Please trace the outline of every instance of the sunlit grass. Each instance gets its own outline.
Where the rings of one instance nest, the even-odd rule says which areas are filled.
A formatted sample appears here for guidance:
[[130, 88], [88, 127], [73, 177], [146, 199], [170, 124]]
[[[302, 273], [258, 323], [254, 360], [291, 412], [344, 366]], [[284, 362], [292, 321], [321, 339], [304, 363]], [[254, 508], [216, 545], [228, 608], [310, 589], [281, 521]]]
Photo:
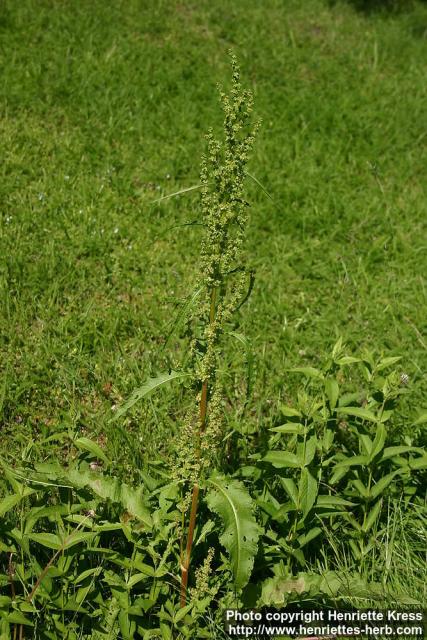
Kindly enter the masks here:
[[[28, 1], [2, 3], [1, 24], [4, 52], [10, 52], [2, 69], [1, 248], [1, 366], [3, 374], [3, 438], [28, 442], [28, 437], [66, 424], [96, 433], [107, 432], [111, 409], [149, 374], [172, 363], [169, 348], [158, 358], [172, 315], [191, 290], [194, 263], [199, 250], [200, 231], [197, 226], [170, 227], [197, 220], [197, 191], [152, 204], [160, 196], [196, 185], [206, 123], [219, 123], [214, 82], [226, 79], [228, 47], [234, 48], [255, 94], [257, 114], [264, 120], [250, 170], [271, 197], [250, 180], [251, 226], [249, 234], [251, 263], [256, 270], [255, 289], [243, 317], [243, 328], [252, 341], [257, 364], [253, 398], [248, 409], [247, 428], [258, 429], [275, 413], [277, 401], [294, 393], [284, 368], [321, 359], [341, 333], [350, 344], [403, 355], [417, 403], [404, 407], [403, 419], [409, 423], [421, 406], [425, 386], [426, 338], [426, 293], [423, 275], [426, 269], [425, 114], [426, 7], [414, 2], [406, 11], [368, 14], [356, 11], [351, 3], [300, 2], [182, 3], [172, 10], [168, 3], [115, 2], [106, 10], [103, 2], [64, 4]], [[117, 454], [152, 455], [164, 441], [164, 430], [174, 429], [177, 403], [160, 402], [136, 409], [132, 427], [144, 437], [144, 449], [130, 452], [117, 431], [107, 440]]]

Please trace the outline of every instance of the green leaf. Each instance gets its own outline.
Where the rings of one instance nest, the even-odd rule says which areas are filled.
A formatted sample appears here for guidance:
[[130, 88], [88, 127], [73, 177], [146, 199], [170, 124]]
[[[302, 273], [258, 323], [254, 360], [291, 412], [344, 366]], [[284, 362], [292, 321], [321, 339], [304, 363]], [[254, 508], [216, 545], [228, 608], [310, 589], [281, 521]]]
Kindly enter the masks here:
[[287, 478], [280, 478], [283, 487], [297, 508], [299, 507], [299, 501], [298, 490], [294, 480]]
[[142, 581], [147, 579], [147, 574], [145, 573], [140, 573], [140, 572], [132, 575], [129, 579], [127, 583], [128, 587], [131, 588], [136, 584]]
[[313, 506], [316, 500], [318, 489], [318, 484], [316, 479], [309, 473], [308, 469], [304, 468], [301, 473], [301, 476], [299, 484], [299, 503], [303, 511], [304, 518], [305, 518]]
[[233, 337], [241, 343], [245, 349], [247, 370], [246, 377], [246, 396], [247, 400], [250, 397], [252, 389], [253, 370], [254, 362], [254, 357], [252, 348], [250, 342], [247, 337], [242, 334], [233, 331], [229, 331], [228, 334]]
[[194, 544], [194, 546], [196, 546], [205, 540], [206, 536], [215, 528], [215, 524], [213, 520], [207, 520], [204, 524], [200, 533]]
[[80, 437], [72, 443], [79, 449], [87, 451], [92, 454], [96, 458], [102, 460], [108, 465], [111, 463], [99, 445], [88, 438], [84, 437]]
[[318, 594], [321, 580], [320, 574], [308, 573], [300, 573], [296, 576], [287, 576], [277, 575], [262, 582], [262, 593], [256, 605], [260, 607], [265, 606], [274, 607], [283, 606], [288, 603], [289, 595], [292, 594], [296, 598], [304, 593], [310, 593], [310, 595], [314, 595]]
[[74, 486], [78, 488], [89, 487], [93, 493], [102, 498], [111, 500], [113, 502], [118, 503], [133, 516], [142, 521], [147, 528], [151, 530], [152, 524], [152, 518], [145, 504], [145, 495], [143, 487], [134, 488], [124, 483], [119, 479], [111, 476], [104, 476], [101, 474], [94, 474], [88, 470], [79, 468], [70, 470], [66, 474], [67, 480]]
[[181, 307], [178, 313], [173, 322], [168, 334], [165, 339], [162, 349], [162, 351], [166, 348], [173, 334], [177, 332], [183, 324], [185, 320], [187, 312], [189, 311], [203, 290], [203, 287], [198, 288], [189, 296]]
[[304, 465], [309, 465], [313, 460], [315, 455], [317, 443], [317, 436], [313, 435], [315, 436], [310, 437], [305, 443], [304, 452]]
[[22, 483], [18, 481], [18, 477], [14, 469], [8, 466], [4, 460], [0, 456], [0, 465], [3, 469], [4, 475], [10, 484], [12, 489], [15, 494], [20, 494], [23, 486]]
[[34, 623], [23, 615], [20, 611], [16, 610], [6, 615], [5, 615], [3, 619], [10, 623], [15, 624], [20, 624], [28, 626], [34, 626]]
[[360, 455], [356, 456], [350, 457], [345, 460], [341, 461], [335, 465], [335, 468], [340, 468], [353, 466], [357, 465], [361, 465], [364, 466], [368, 464], [368, 457], [365, 455]]
[[[118, 617], [119, 625], [121, 636], [124, 640], [133, 640], [134, 637], [133, 628], [134, 625], [129, 618], [128, 612], [127, 611], [128, 603], [126, 600], [126, 609], [122, 608], [119, 612]], [[125, 598], [123, 598], [123, 603], [121, 603], [119, 599], [119, 603], [123, 608]], [[117, 598], [117, 591], [116, 596]]]
[[83, 542], [86, 543], [92, 542], [93, 538], [97, 535], [96, 532], [87, 532], [79, 531], [68, 535], [64, 543], [64, 549], [67, 549], [75, 545]]
[[180, 379], [188, 376], [191, 374], [180, 371], [172, 371], [169, 373], [163, 373], [156, 377], [150, 378], [140, 387], [134, 391], [125, 403], [120, 407], [118, 409], [114, 417], [109, 422], [113, 422], [121, 417], [140, 400], [150, 394], [164, 384], [176, 379]]
[[[140, 598], [135, 599], [133, 605], [128, 608], [128, 614], [135, 615], [144, 617], [146, 616], [146, 612], [150, 609], [156, 604], [156, 600], [149, 598]], [[143, 639], [145, 640], [145, 635]]]
[[253, 513], [253, 503], [243, 484], [235, 480], [231, 480], [221, 476], [215, 476], [207, 481], [215, 488], [207, 494], [207, 502], [209, 509], [220, 516], [224, 524], [224, 533], [220, 536], [220, 541], [229, 553], [234, 577], [235, 589], [241, 589], [246, 585], [250, 577], [257, 548], [258, 539], [260, 534], [260, 529], [255, 520]]
[[341, 408], [346, 407], [353, 406], [353, 402], [361, 403], [364, 399], [366, 394], [359, 392], [354, 392], [352, 393], [346, 393], [342, 394], [339, 398], [338, 404]]
[[334, 346], [332, 352], [332, 359], [335, 361], [337, 357], [339, 357], [342, 351], [343, 347], [343, 340], [342, 336], [340, 336]]
[[301, 435], [304, 433], [304, 428], [303, 424], [290, 422], [270, 429], [270, 431], [280, 433], [296, 434]]
[[390, 356], [392, 357], [388, 357], [384, 358], [377, 364], [376, 369], [377, 371], [381, 371], [381, 370], [394, 364], [400, 361], [401, 360], [401, 356], [394, 356], [396, 357]]
[[383, 477], [372, 487], [370, 493], [370, 497], [374, 499], [381, 495], [393, 480], [397, 474], [402, 473], [402, 469], [398, 469]]
[[346, 474], [348, 471], [348, 467], [343, 467], [337, 468], [335, 467], [332, 475], [329, 480], [330, 485], [334, 485], [340, 481]]
[[94, 575], [97, 576], [101, 573], [102, 569], [101, 565], [96, 567], [90, 568], [84, 571], [76, 577], [71, 580], [72, 583], [77, 585], [78, 584], [83, 582], [86, 578]]
[[346, 365], [355, 363], [360, 362], [360, 358], [355, 357], [351, 356], [344, 356], [334, 361], [339, 365]]
[[271, 451], [266, 454], [263, 459], [262, 457], [262, 461], [269, 462], [276, 468], [284, 468], [286, 467], [293, 468], [302, 467], [301, 461], [296, 455], [286, 451]]
[[337, 496], [327, 495], [318, 495], [316, 505], [318, 507], [330, 507], [335, 506], [339, 507], [350, 506], [354, 506], [354, 503]]
[[2, 499], [0, 503], [0, 516], [2, 516], [13, 508], [26, 497], [34, 493], [34, 490], [27, 487], [22, 490], [22, 493], [9, 495]]
[[409, 460], [409, 467], [413, 470], [427, 468], [427, 455], [425, 455], [418, 458]]
[[319, 527], [315, 527], [311, 529], [306, 533], [304, 533], [297, 538], [297, 542], [298, 542], [300, 548], [301, 548], [310, 542], [317, 537], [322, 533], [322, 529]]
[[[351, 526], [359, 532], [362, 531], [362, 528], [358, 521], [356, 520], [352, 514], [353, 513], [346, 513], [344, 517], [351, 525]], [[356, 541], [351, 539], [348, 540], [348, 541], [357, 559], [360, 555], [359, 551], [355, 551], [357, 550], [357, 546], [352, 545], [356, 545]]]
[[70, 507], [72, 511], [81, 511], [81, 505], [57, 504], [56, 505], [37, 507], [30, 509], [26, 518], [24, 529], [25, 533], [30, 533], [38, 520], [42, 518], [46, 518], [60, 520], [61, 518], [70, 514]]
[[401, 445], [403, 446], [394, 446], [385, 448], [382, 455], [381, 462], [388, 459], [396, 456], [400, 456], [402, 453], [415, 452], [419, 453], [423, 453], [423, 449], [418, 447], [407, 446]]
[[331, 429], [325, 429], [324, 432], [322, 442], [322, 447], [325, 452], [329, 451], [333, 443], [334, 437], [334, 431]]
[[364, 498], [368, 498], [370, 494], [367, 487], [366, 487], [360, 479], [356, 479], [352, 481], [353, 485], [359, 493], [360, 496]]
[[34, 469], [39, 473], [44, 475], [48, 479], [54, 480], [61, 476], [63, 469], [62, 465], [56, 460], [53, 462], [45, 463], [34, 463]]
[[339, 395], [339, 386], [337, 380], [330, 378], [325, 381], [325, 388], [326, 394], [328, 399], [331, 412], [333, 412], [335, 409]]
[[59, 550], [62, 546], [62, 542], [58, 535], [50, 533], [32, 533], [28, 535], [28, 538], [44, 546], [53, 550]]
[[152, 525], [152, 522], [150, 513], [145, 503], [145, 492], [141, 487], [137, 488], [132, 487], [123, 483], [121, 485], [120, 498], [120, 502], [125, 509], [133, 516], [134, 516], [140, 520], [150, 529]]
[[372, 447], [372, 449], [369, 455], [369, 459], [368, 463], [372, 462], [379, 453], [383, 450], [386, 438], [387, 433], [385, 428], [383, 424], [379, 424], [376, 433], [374, 441]]
[[383, 410], [379, 419], [381, 423], [385, 423], [386, 422], [390, 419], [394, 412], [393, 408], [388, 410]]
[[335, 412], [357, 417], [358, 417], [364, 420], [376, 423], [378, 422], [378, 417], [369, 410], [365, 408], [359, 407], [345, 406], [347, 407], [338, 407]]
[[192, 603], [183, 607], [175, 614], [174, 619], [174, 623], [176, 624], [180, 622], [189, 612], [193, 606], [193, 604]]
[[[162, 640], [173, 640], [173, 637], [172, 632], [170, 628], [167, 624], [163, 623], [160, 623], [160, 627], [162, 638]], [[159, 636], [154, 636], [157, 637]]]
[[425, 412], [418, 416], [418, 417], [413, 423], [414, 427], [416, 425], [422, 424], [427, 422], [427, 412]]
[[291, 417], [301, 417], [301, 412], [297, 409], [296, 408], [285, 405], [281, 405], [280, 407], [280, 411], [284, 416]]
[[321, 574], [321, 578], [320, 582], [319, 587], [320, 592], [326, 594], [330, 597], [335, 596], [338, 592], [342, 583], [343, 577], [345, 581], [345, 578], [342, 574], [337, 572], [331, 571], [326, 571]]
[[92, 540], [97, 533], [78, 531], [75, 533], [70, 533], [63, 542], [58, 535], [49, 533], [32, 533], [28, 535], [28, 538], [46, 547], [54, 550], [67, 549], [82, 542], [88, 542]]
[[[116, 523], [112, 522], [104, 522], [106, 523], [98, 524], [94, 524], [93, 527], [94, 531], [98, 532], [109, 531], [114, 531], [123, 530], [123, 524], [120, 522]], [[66, 519], [69, 520], [73, 521], [70, 517]]]
[[368, 435], [364, 434], [359, 434], [359, 439], [361, 454], [364, 455], [370, 456], [372, 450], [373, 444], [373, 443], [371, 439]]
[[362, 526], [362, 529], [365, 533], [368, 532], [375, 522], [376, 521], [381, 510], [382, 502], [381, 498], [370, 510], [369, 514], [365, 522]]

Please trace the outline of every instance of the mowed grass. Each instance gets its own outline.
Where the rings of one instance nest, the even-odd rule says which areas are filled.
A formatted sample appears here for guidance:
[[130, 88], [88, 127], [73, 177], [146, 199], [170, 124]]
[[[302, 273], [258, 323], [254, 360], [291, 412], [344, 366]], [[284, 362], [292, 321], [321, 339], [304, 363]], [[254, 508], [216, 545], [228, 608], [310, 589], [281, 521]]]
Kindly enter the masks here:
[[197, 190], [155, 203], [157, 198], [198, 184], [199, 161], [207, 128], [221, 125], [216, 83], [229, 83], [228, 49], [234, 49], [242, 68], [242, 81], [255, 92], [255, 112], [263, 121], [249, 171], [265, 188], [248, 178], [248, 200], [252, 206], [247, 260], [257, 273], [251, 300], [242, 308], [239, 328], [251, 341], [256, 363], [253, 393], [244, 419], [238, 420], [244, 392], [244, 355], [230, 342], [224, 367], [229, 368], [230, 423], [238, 430], [255, 433], [275, 417], [280, 399], [292, 400], [298, 381], [287, 372], [288, 367], [312, 365], [326, 357], [340, 334], [355, 353], [364, 347], [391, 355], [403, 355], [402, 370], [409, 374], [410, 400], [402, 408], [402, 423], [406, 431], [426, 403], [427, 305], [424, 275], [427, 271], [426, 128], [427, 5], [408, 2], [401, 11], [359, 12], [352, 2], [305, 1], [172, 2], [4, 0], [0, 9], [2, 59], [0, 91], [1, 119], [0, 396], [2, 453], [28, 457], [49, 455], [36, 441], [63, 428], [95, 435], [107, 445], [121, 467], [137, 465], [163, 451], [180, 420], [185, 401], [177, 388], [133, 409], [130, 420], [109, 424], [113, 408], [147, 377], [179, 363], [186, 341], [178, 337], [162, 349], [174, 315], [197, 283], [200, 226], [184, 224], [199, 220]]

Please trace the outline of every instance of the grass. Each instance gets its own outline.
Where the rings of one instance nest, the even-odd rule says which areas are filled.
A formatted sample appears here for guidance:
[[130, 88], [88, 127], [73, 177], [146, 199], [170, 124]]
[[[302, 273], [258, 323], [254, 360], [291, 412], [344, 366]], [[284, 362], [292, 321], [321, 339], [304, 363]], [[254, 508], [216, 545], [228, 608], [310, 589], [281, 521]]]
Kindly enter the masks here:
[[[113, 2], [106, 11], [104, 2], [4, 1], [0, 10], [2, 41], [1, 123], [0, 340], [2, 383], [1, 448], [14, 455], [32, 456], [39, 436], [67, 426], [104, 438], [120, 464], [142, 463], [145, 456], [154, 456], [179, 417], [179, 398], [137, 407], [128, 427], [143, 441], [139, 452], [123, 433], [108, 425], [112, 409], [148, 376], [180, 358], [180, 340], [158, 357], [172, 317], [193, 286], [200, 234], [197, 226], [178, 226], [198, 219], [197, 191], [155, 203], [156, 198], [197, 184], [204, 131], [219, 124], [215, 84], [229, 76], [227, 50], [232, 47], [255, 94], [256, 113], [264, 120], [250, 170], [270, 196], [253, 181], [248, 181], [251, 218], [249, 254], [256, 273], [255, 289], [242, 317], [242, 331], [251, 339], [256, 360], [254, 395], [245, 419], [245, 429], [257, 430], [274, 417], [279, 399], [291, 399], [296, 387], [285, 369], [322, 360], [340, 334], [351, 345], [402, 355], [413, 390], [411, 404], [402, 409], [407, 428], [421, 407], [426, 389], [426, 225], [425, 152], [427, 9], [422, 3], [409, 3], [404, 11], [365, 12], [346, 2], [309, 1], [213, 3]], [[236, 363], [243, 358], [234, 345]]]
[[[349, 584], [351, 584], [350, 576], [357, 572], [368, 582], [387, 585], [387, 591], [377, 595], [383, 608], [404, 604], [404, 599], [398, 602], [404, 593], [408, 604], [410, 599], [426, 602], [426, 542], [425, 511], [413, 505], [410, 511], [397, 501], [389, 501], [387, 518], [384, 528], [378, 533], [378, 543], [360, 563], [356, 564], [344, 548], [343, 541], [335, 533], [327, 532], [328, 541], [333, 553], [332, 559], [325, 556], [324, 562], [319, 562], [319, 572], [324, 572], [331, 569], [339, 571], [340, 575], [349, 576]], [[356, 595], [356, 590], [348, 594], [349, 601], [355, 606], [379, 606], [378, 602], [364, 603], [362, 594]], [[363, 597], [367, 599], [366, 592]]]

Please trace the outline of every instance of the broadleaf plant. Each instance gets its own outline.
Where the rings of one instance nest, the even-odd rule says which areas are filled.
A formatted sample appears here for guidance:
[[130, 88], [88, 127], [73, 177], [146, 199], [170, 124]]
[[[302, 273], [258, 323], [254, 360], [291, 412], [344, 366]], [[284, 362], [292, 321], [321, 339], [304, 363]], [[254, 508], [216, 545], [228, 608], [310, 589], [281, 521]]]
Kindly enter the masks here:
[[253, 501], [242, 483], [222, 476], [213, 476], [207, 481], [211, 488], [207, 496], [207, 503], [211, 511], [219, 515], [224, 524], [224, 531], [220, 540], [230, 555], [235, 588], [240, 590], [248, 583], [257, 551], [257, 545], [261, 530], [255, 519], [253, 512]]

